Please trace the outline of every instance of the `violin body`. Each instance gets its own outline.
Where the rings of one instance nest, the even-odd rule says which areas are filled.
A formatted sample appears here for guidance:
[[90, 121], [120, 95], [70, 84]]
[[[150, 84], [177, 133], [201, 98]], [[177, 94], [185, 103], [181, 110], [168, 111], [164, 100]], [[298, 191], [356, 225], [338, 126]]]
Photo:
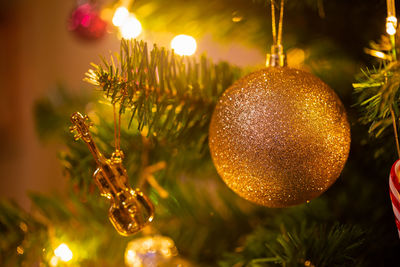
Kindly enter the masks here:
[[112, 223], [117, 230], [121, 235], [128, 236], [133, 234], [139, 231], [150, 222], [151, 222], [154, 216], [154, 209], [152, 204], [150, 200], [138, 189], [134, 190], [126, 190], [120, 193], [121, 198], [125, 199], [125, 201], [119, 202], [112, 202], [111, 206], [109, 210], [109, 218]]

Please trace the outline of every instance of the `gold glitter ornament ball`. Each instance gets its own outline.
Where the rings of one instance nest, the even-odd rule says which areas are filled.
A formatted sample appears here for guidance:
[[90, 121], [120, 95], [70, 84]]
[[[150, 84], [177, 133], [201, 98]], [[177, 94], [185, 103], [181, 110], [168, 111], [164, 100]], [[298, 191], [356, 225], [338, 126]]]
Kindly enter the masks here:
[[245, 199], [269, 207], [285, 207], [302, 203], [317, 197], [333, 184], [340, 174], [347, 159], [350, 147], [350, 130], [344, 107], [336, 93], [318, 78], [307, 72], [287, 67], [269, 67], [253, 73], [239, 80], [223, 93], [217, 104], [212, 116], [209, 133], [209, 144], [212, 158], [219, 175], [232, 190]]

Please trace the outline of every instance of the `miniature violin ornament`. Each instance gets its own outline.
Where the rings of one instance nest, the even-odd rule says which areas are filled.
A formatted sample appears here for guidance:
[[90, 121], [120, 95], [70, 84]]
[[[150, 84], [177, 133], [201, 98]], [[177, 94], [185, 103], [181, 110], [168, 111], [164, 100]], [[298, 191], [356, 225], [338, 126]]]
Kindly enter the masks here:
[[111, 204], [108, 215], [111, 222], [119, 234], [124, 236], [128, 236], [138, 232], [152, 220], [154, 216], [154, 206], [147, 196], [138, 188], [134, 189], [129, 186], [127, 173], [122, 163], [124, 155], [122, 151], [118, 147], [112, 154], [111, 158], [107, 158], [100, 152], [91, 135], [89, 129], [93, 125], [89, 120], [88, 116], [84, 116], [78, 112], [74, 112], [71, 117], [72, 126], [70, 128], [71, 132], [75, 132], [74, 138], [77, 140], [81, 139], [86, 143], [96, 162], [97, 168], [94, 173], [93, 177], [100, 191], [100, 194], [110, 200]]

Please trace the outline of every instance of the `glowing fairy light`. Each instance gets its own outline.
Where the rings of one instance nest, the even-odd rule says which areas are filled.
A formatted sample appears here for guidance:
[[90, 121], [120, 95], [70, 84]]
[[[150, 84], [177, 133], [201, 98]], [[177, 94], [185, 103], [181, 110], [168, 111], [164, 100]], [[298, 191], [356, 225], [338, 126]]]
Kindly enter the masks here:
[[125, 21], [129, 18], [129, 11], [124, 7], [120, 7], [118, 8], [117, 8], [112, 19], [112, 23], [116, 26], [118, 27], [123, 25]]
[[140, 21], [136, 19], [133, 15], [130, 15], [123, 23], [120, 27], [120, 31], [123, 38], [126, 39], [131, 39], [135, 38], [141, 34], [142, 28]]
[[194, 54], [197, 48], [196, 40], [192, 37], [187, 35], [178, 35], [172, 39], [171, 44], [171, 48], [174, 49], [175, 53], [179, 55], [185, 55], [189, 56]]
[[65, 243], [63, 243], [57, 247], [54, 251], [55, 256], [57, 256], [62, 261], [67, 262], [71, 260], [73, 256], [73, 254], [71, 250], [69, 248]]
[[396, 33], [397, 25], [396, 11], [395, 4], [395, 0], [387, 0], [387, 10], [386, 27], [386, 31], [389, 35], [393, 36]]
[[164, 264], [169, 262], [169, 259], [171, 259], [178, 255], [178, 252], [173, 240], [167, 237], [163, 236], [150, 236], [146, 237], [135, 239], [128, 243], [125, 253], [125, 260], [126, 266], [132, 267], [155, 266], [171, 266], [175, 264]]
[[53, 266], [57, 266], [59, 261], [59, 258], [57, 256], [53, 256], [50, 261], [50, 265]]
[[120, 33], [123, 39], [131, 39], [135, 38], [140, 35], [142, 31], [142, 27], [140, 21], [131, 13], [128, 10], [125, 6], [119, 6], [115, 11], [114, 15], [112, 19], [112, 23], [119, 28]]
[[364, 52], [372, 56], [382, 59], [390, 60], [391, 58], [391, 56], [380, 51], [366, 48], [364, 48]]
[[389, 16], [388, 18], [387, 16], [386, 25], [386, 32], [390, 35], [394, 35], [396, 32], [397, 22], [397, 18], [393, 16]]

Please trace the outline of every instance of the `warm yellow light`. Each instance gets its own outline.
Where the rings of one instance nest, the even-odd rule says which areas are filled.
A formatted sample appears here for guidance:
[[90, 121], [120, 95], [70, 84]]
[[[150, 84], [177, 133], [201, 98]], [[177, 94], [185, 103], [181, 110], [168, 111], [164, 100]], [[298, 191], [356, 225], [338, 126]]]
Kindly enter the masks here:
[[372, 56], [382, 59], [390, 59], [392, 58], [388, 55], [380, 51], [366, 48], [364, 48], [365, 53], [366, 53]]
[[141, 34], [142, 28], [141, 23], [132, 15], [130, 15], [123, 23], [120, 27], [120, 31], [123, 38], [126, 39], [131, 39], [135, 38]]
[[152, 263], [162, 262], [168, 259], [177, 255], [178, 253], [173, 240], [167, 237], [163, 236], [149, 236], [136, 239], [128, 243], [125, 253], [125, 262], [127, 266], [132, 267], [140, 267], [153, 265]]
[[57, 256], [53, 256], [50, 261], [50, 265], [53, 266], [57, 266], [59, 259]]
[[128, 266], [137, 267], [141, 267], [143, 266], [142, 263], [140, 256], [137, 255], [134, 251], [130, 250], [128, 250], [125, 255], [125, 262]]
[[71, 260], [73, 256], [72, 252], [69, 248], [65, 243], [63, 243], [57, 247], [54, 251], [54, 254], [62, 260], [62, 261], [67, 262]]
[[386, 23], [386, 32], [390, 35], [394, 35], [396, 32], [397, 22], [397, 18], [393, 16], [389, 16], [388, 18], [387, 16]]
[[123, 25], [126, 20], [128, 19], [129, 15], [129, 11], [124, 7], [121, 7], [117, 8], [112, 19], [112, 21], [115, 26], [119, 26]]
[[171, 44], [171, 48], [174, 49], [175, 53], [179, 55], [187, 55], [189, 56], [194, 54], [196, 50], [197, 46], [196, 41], [193, 37], [186, 35], [181, 34], [183, 35], [178, 35], [172, 39]]
[[374, 51], [373, 55], [376, 57], [383, 59], [387, 58], [386, 57], [386, 56], [383, 52], [379, 51]]

